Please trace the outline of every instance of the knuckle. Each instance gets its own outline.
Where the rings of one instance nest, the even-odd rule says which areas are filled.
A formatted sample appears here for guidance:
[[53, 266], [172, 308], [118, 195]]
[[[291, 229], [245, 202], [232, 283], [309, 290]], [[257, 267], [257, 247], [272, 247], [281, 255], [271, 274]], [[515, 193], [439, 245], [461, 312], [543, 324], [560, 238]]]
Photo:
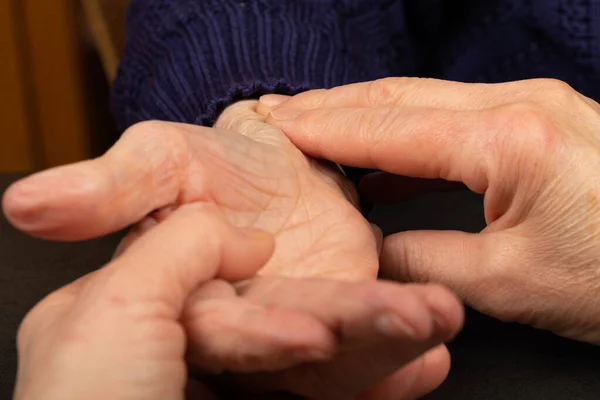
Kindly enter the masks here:
[[504, 125], [500, 135], [497, 136], [497, 140], [501, 142], [498, 148], [502, 149], [507, 147], [519, 149], [534, 154], [546, 154], [546, 151], [557, 142], [560, 137], [560, 133], [552, 120], [548, 110], [536, 103], [523, 102], [521, 103], [515, 103], [504, 107], [502, 119]]
[[369, 103], [374, 105], [387, 103], [391, 97], [392, 98], [395, 93], [394, 87], [400, 82], [396, 81], [403, 78], [382, 78], [373, 81], [368, 84], [367, 89], [367, 99]]
[[209, 128], [159, 121], [147, 121], [135, 125], [123, 134], [122, 141], [128, 144], [134, 156], [132, 162], [143, 160], [153, 172], [152, 176], [157, 177], [156, 183], [171, 181], [177, 177], [181, 177], [190, 160], [190, 136], [210, 132]]
[[373, 105], [394, 104], [401, 102], [407, 92], [420, 82], [425, 80], [420, 78], [398, 77], [389, 77], [387, 78], [383, 78], [370, 82], [367, 87], [367, 99], [369, 103]]
[[578, 98], [577, 92], [567, 83], [557, 79], [546, 78], [537, 80], [543, 94], [543, 98], [548, 102], [553, 103], [553, 105], [562, 105], [569, 104]]
[[398, 110], [393, 107], [379, 108], [373, 112], [367, 111], [361, 113], [358, 119], [357, 124], [358, 139], [361, 144], [367, 151], [369, 155], [369, 162], [376, 166], [378, 162], [376, 155], [380, 153], [382, 149], [389, 145], [390, 139], [396, 132], [400, 117]]
[[[154, 150], [158, 151], [166, 149], [171, 150], [186, 149], [189, 145], [188, 138], [191, 126], [177, 123], [162, 121], [146, 121], [137, 124], [131, 127], [123, 134], [122, 139], [126, 141], [135, 143], [143, 150]], [[200, 131], [208, 128], [197, 127], [193, 127]]]
[[148, 138], [153, 138], [156, 136], [162, 135], [164, 131], [170, 129], [170, 124], [169, 122], [153, 120], [148, 120], [136, 124], [127, 129], [123, 134], [123, 138], [131, 138], [137, 140], [144, 140]]

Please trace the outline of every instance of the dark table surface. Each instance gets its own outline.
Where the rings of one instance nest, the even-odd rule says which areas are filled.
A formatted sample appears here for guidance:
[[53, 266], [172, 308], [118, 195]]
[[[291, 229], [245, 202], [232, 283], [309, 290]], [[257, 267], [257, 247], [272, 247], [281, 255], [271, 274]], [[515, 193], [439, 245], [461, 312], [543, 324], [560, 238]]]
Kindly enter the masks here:
[[[427, 399], [485, 400], [490, 399], [543, 399], [547, 400], [588, 399], [600, 400], [600, 348], [566, 340], [522, 326], [502, 323], [469, 310], [465, 329], [450, 346], [453, 359], [453, 369], [447, 382]], [[97, 240], [73, 244], [51, 243], [30, 238], [16, 231], [0, 215], [0, 399], [11, 399], [16, 367], [15, 334], [20, 321], [28, 310], [48, 293], [101, 265], [108, 260], [121, 234], [117, 234]], [[465, 192], [458, 193], [428, 195], [399, 206], [376, 209], [372, 217], [387, 233], [407, 229], [460, 229], [477, 232], [483, 225], [481, 197]], [[0, 174], [0, 193], [19, 176]]]

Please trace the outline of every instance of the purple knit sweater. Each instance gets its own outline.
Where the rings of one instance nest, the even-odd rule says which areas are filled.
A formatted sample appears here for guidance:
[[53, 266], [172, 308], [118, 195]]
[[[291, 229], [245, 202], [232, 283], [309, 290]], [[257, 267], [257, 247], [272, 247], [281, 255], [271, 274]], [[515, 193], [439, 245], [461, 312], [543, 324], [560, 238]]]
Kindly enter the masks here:
[[142, 120], [155, 119], [210, 125], [224, 107], [237, 100], [274, 92], [289, 94], [312, 88], [325, 88], [389, 76], [423, 76], [470, 82], [495, 82], [537, 77], [552, 77], [566, 81], [588, 96], [600, 100], [600, 1], [589, 0], [244, 0], [133, 0], [128, 15], [129, 38], [113, 93], [114, 112], [122, 129]]

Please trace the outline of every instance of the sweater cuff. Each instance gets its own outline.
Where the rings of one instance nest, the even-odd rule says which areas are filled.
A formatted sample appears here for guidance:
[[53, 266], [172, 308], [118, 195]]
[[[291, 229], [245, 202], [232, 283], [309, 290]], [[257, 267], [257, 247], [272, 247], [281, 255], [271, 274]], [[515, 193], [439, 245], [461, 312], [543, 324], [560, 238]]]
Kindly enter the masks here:
[[195, 119], [194, 124], [198, 125], [211, 126], [215, 123], [222, 112], [231, 105], [239, 101], [246, 100], [258, 99], [262, 96], [268, 94], [279, 94], [292, 96], [310, 89], [307, 85], [293, 85], [281, 80], [272, 80], [270, 81], [257, 81], [251, 84], [239, 85], [228, 90], [224, 96], [211, 100]]
[[253, 98], [262, 93], [294, 94], [307, 89], [329, 88], [355, 82], [372, 80], [391, 75], [389, 67], [398, 57], [391, 44], [394, 38], [388, 2], [378, 0], [379, 6], [371, 6], [370, 1], [342, 2], [335, 0], [301, 0], [287, 1], [257, 0], [250, 2], [235, 0], [132, 0], [128, 16], [128, 39], [113, 90], [113, 109], [120, 128], [124, 130], [136, 123], [149, 119], [191, 123], [210, 124], [224, 107], [238, 99]]

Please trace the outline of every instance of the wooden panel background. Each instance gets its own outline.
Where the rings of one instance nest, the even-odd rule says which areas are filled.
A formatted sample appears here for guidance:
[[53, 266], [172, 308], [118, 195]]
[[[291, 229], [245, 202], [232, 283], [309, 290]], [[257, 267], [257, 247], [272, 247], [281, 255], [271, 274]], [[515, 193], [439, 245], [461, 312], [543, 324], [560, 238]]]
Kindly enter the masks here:
[[44, 162], [47, 167], [77, 161], [89, 155], [88, 128], [86, 121], [86, 110], [83, 75], [83, 49], [82, 30], [78, 20], [77, 7], [78, 2], [73, 0], [19, 0], [24, 8], [25, 26], [31, 65], [33, 94], [37, 106], [39, 134], [44, 150]]
[[108, 85], [99, 56], [95, 50], [81, 10], [81, 0], [0, 0], [0, 108], [2, 112], [0, 120], [0, 171], [30, 171], [70, 163], [98, 155], [117, 138], [108, 107]]
[[0, 171], [10, 171], [31, 170], [40, 164], [40, 160], [36, 158], [36, 153], [34, 149], [32, 120], [34, 116], [29, 113], [30, 107], [28, 96], [26, 66], [24, 59], [25, 52], [22, 46], [24, 40], [18, 5], [19, 0], [0, 0], [0, 155]]

